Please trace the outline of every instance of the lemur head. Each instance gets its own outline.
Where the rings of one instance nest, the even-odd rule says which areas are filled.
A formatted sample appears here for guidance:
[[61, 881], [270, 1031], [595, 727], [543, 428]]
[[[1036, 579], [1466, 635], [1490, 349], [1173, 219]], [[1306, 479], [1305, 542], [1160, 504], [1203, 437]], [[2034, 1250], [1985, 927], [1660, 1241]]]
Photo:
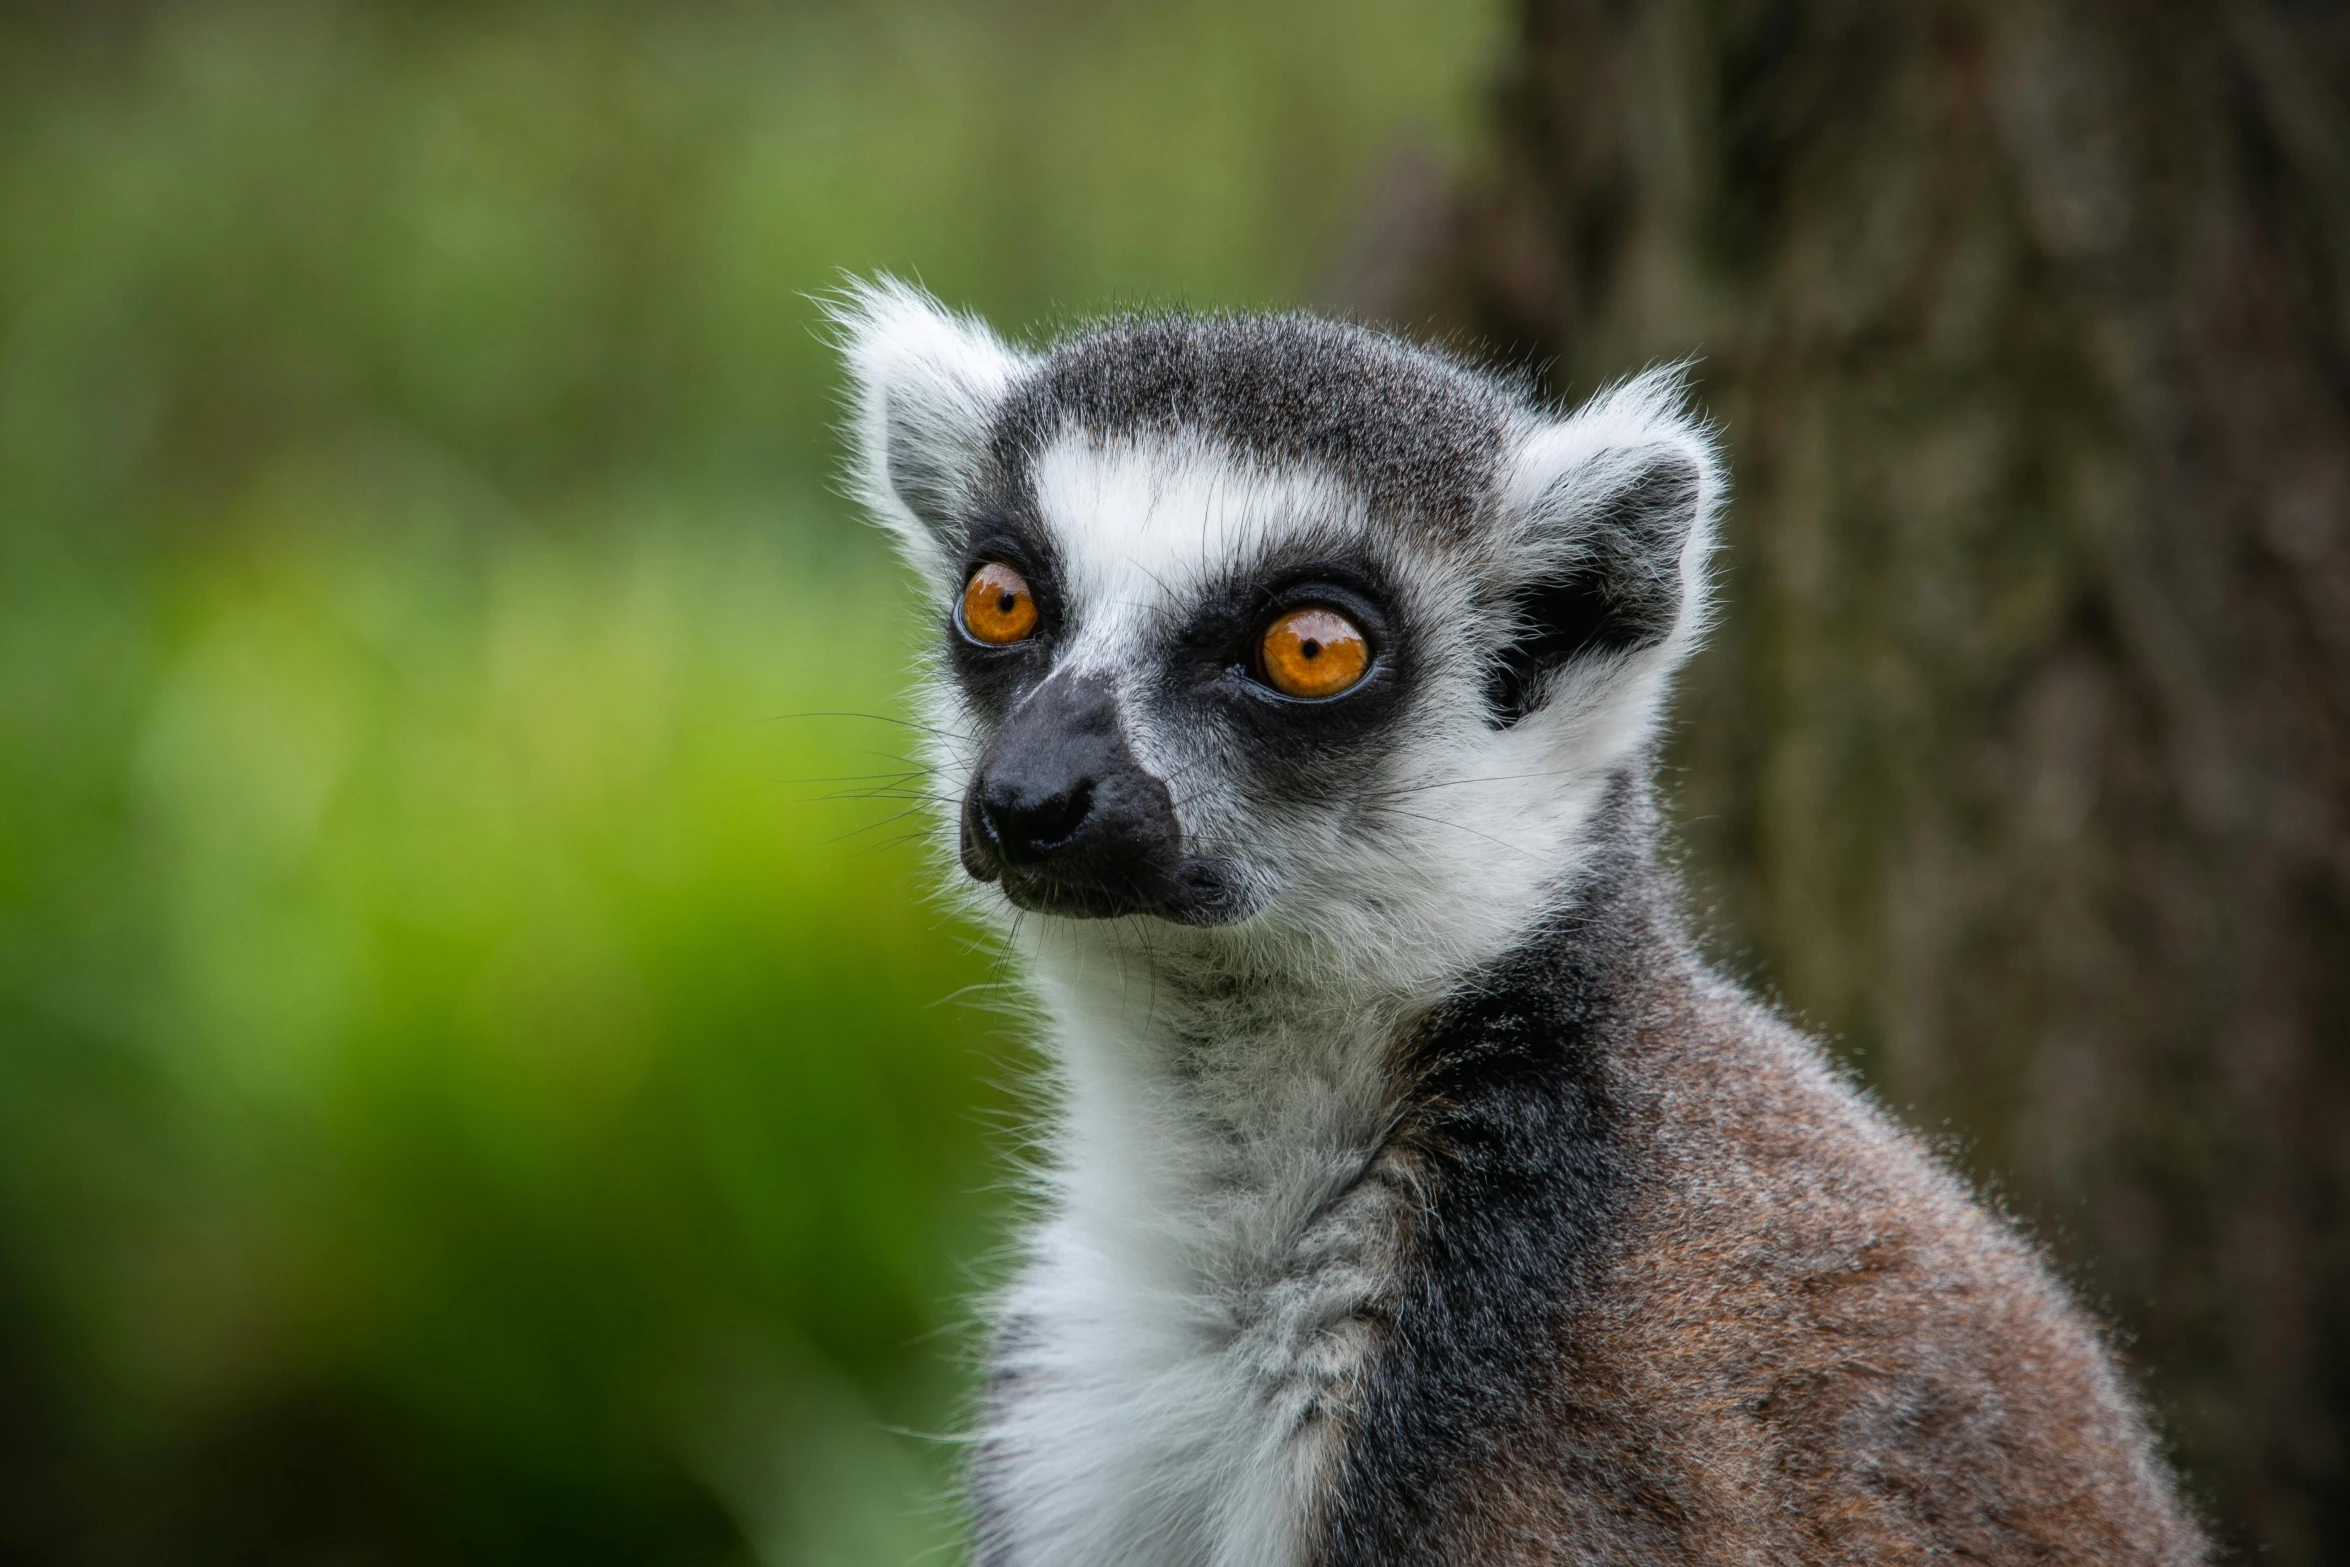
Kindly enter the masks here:
[[928, 587], [940, 639], [930, 695], [960, 866], [1009, 906], [1056, 918], [1118, 922], [1166, 941], [1170, 922], [1242, 949], [1310, 949], [1375, 965], [1400, 953], [1483, 952], [1570, 889], [1608, 785], [1646, 762], [1667, 683], [1700, 631], [1718, 464], [1671, 371], [1632, 380], [1563, 417], [1507, 384], [1370, 330], [1299, 316], [1133, 319], [1024, 353], [910, 288], [887, 282], [857, 288], [839, 311], [852, 379], [859, 490]]

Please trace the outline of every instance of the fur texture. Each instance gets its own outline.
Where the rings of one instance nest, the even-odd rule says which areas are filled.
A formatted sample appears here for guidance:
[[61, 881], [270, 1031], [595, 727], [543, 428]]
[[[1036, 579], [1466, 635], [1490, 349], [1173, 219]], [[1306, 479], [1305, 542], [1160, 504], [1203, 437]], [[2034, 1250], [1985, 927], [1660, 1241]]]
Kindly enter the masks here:
[[[1561, 416], [1502, 383], [1379, 335], [1300, 316], [1119, 321], [1030, 355], [898, 284], [878, 283], [841, 302], [862, 494], [940, 605], [931, 756], [976, 912], [1009, 923], [1044, 1007], [1062, 1097], [1023, 1270], [1003, 1302], [972, 1474], [980, 1561], [1009, 1567], [1558, 1562], [2197, 1561], [2203, 1550], [2092, 1330], [2023, 1245], [1827, 1068], [1818, 1050], [1703, 969], [1677, 923], [1655, 855], [1647, 773], [1669, 679], [1701, 633], [1720, 468], [1671, 371], [1643, 376]], [[1372, 651], [1359, 684], [1324, 701], [1269, 690], [1248, 652], [1270, 618], [1306, 604], [1349, 616]], [[1005, 646], [971, 637], [954, 608], [973, 571], [1008, 565], [1034, 589], [1036, 630]], [[989, 826], [998, 798], [1051, 792], [1067, 842], [1013, 857]]]

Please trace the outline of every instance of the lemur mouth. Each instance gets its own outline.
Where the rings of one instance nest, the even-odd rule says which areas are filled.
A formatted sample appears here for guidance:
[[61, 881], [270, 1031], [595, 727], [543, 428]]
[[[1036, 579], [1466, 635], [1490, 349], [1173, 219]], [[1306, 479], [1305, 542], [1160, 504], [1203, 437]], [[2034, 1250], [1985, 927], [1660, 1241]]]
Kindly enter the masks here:
[[[1185, 865], [1171, 878], [1155, 876], [1122, 884], [1074, 880], [1045, 871], [998, 868], [987, 874], [972, 870], [975, 879], [999, 882], [1006, 897], [1018, 909], [1066, 918], [1097, 919], [1148, 916], [1183, 925], [1210, 926], [1232, 923], [1248, 915], [1247, 901], [1237, 893], [1229, 876], [1213, 863], [1195, 862]], [[971, 870], [971, 856], [966, 848], [965, 867]]]
[[1105, 919], [1144, 915], [1192, 925], [1226, 924], [1248, 912], [1227, 871], [1216, 863], [1185, 857], [1177, 834], [1139, 830], [1130, 813], [1096, 809], [1093, 786], [1074, 792], [1074, 798], [1049, 800], [1027, 815], [1011, 811], [976, 784], [966, 799], [961, 826], [960, 860], [974, 880], [997, 883], [1015, 908], [1069, 918]]

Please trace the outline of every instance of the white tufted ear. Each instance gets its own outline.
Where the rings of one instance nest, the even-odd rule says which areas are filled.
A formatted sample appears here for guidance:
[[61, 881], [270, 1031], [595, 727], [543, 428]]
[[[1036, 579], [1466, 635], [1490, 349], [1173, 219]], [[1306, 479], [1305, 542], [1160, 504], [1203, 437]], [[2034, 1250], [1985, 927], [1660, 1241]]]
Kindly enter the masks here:
[[1722, 488], [1720, 464], [1710, 434], [1689, 410], [1680, 366], [1651, 371], [1601, 393], [1564, 420], [1533, 422], [1521, 432], [1506, 466], [1501, 511], [1511, 626], [1490, 690], [1496, 721], [1507, 726], [1541, 706], [1563, 665], [1598, 653], [1668, 670], [1684, 660], [1703, 632], [1707, 607], [1706, 570]]
[[943, 577], [949, 568], [943, 542], [956, 524], [984, 450], [989, 426], [1008, 388], [1030, 360], [1005, 346], [979, 319], [951, 311], [926, 293], [893, 278], [854, 281], [828, 308], [851, 380], [853, 461], [858, 496], [896, 537], [908, 559], [928, 576]]

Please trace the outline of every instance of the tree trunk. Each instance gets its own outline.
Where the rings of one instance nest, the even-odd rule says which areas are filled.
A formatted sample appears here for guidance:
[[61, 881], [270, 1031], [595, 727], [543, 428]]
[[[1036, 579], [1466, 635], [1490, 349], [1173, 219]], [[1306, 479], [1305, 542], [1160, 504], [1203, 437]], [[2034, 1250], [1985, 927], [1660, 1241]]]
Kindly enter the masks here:
[[1697, 354], [1699, 395], [1724, 428], [1734, 466], [1721, 628], [1688, 680], [1675, 756], [1691, 882], [1717, 951], [1771, 989], [2037, 1231], [2088, 1300], [2111, 1317], [2194, 1489], [2228, 1538], [2292, 1564], [2350, 1560], [2350, 229], [2350, 12], [2339, 6], [2087, 0], [2071, 4], [1530, 0], [1501, 91], [1494, 164], [1452, 199], [1419, 261], [1358, 308], [1551, 363], [1556, 389], [1576, 395], [1654, 360]]

